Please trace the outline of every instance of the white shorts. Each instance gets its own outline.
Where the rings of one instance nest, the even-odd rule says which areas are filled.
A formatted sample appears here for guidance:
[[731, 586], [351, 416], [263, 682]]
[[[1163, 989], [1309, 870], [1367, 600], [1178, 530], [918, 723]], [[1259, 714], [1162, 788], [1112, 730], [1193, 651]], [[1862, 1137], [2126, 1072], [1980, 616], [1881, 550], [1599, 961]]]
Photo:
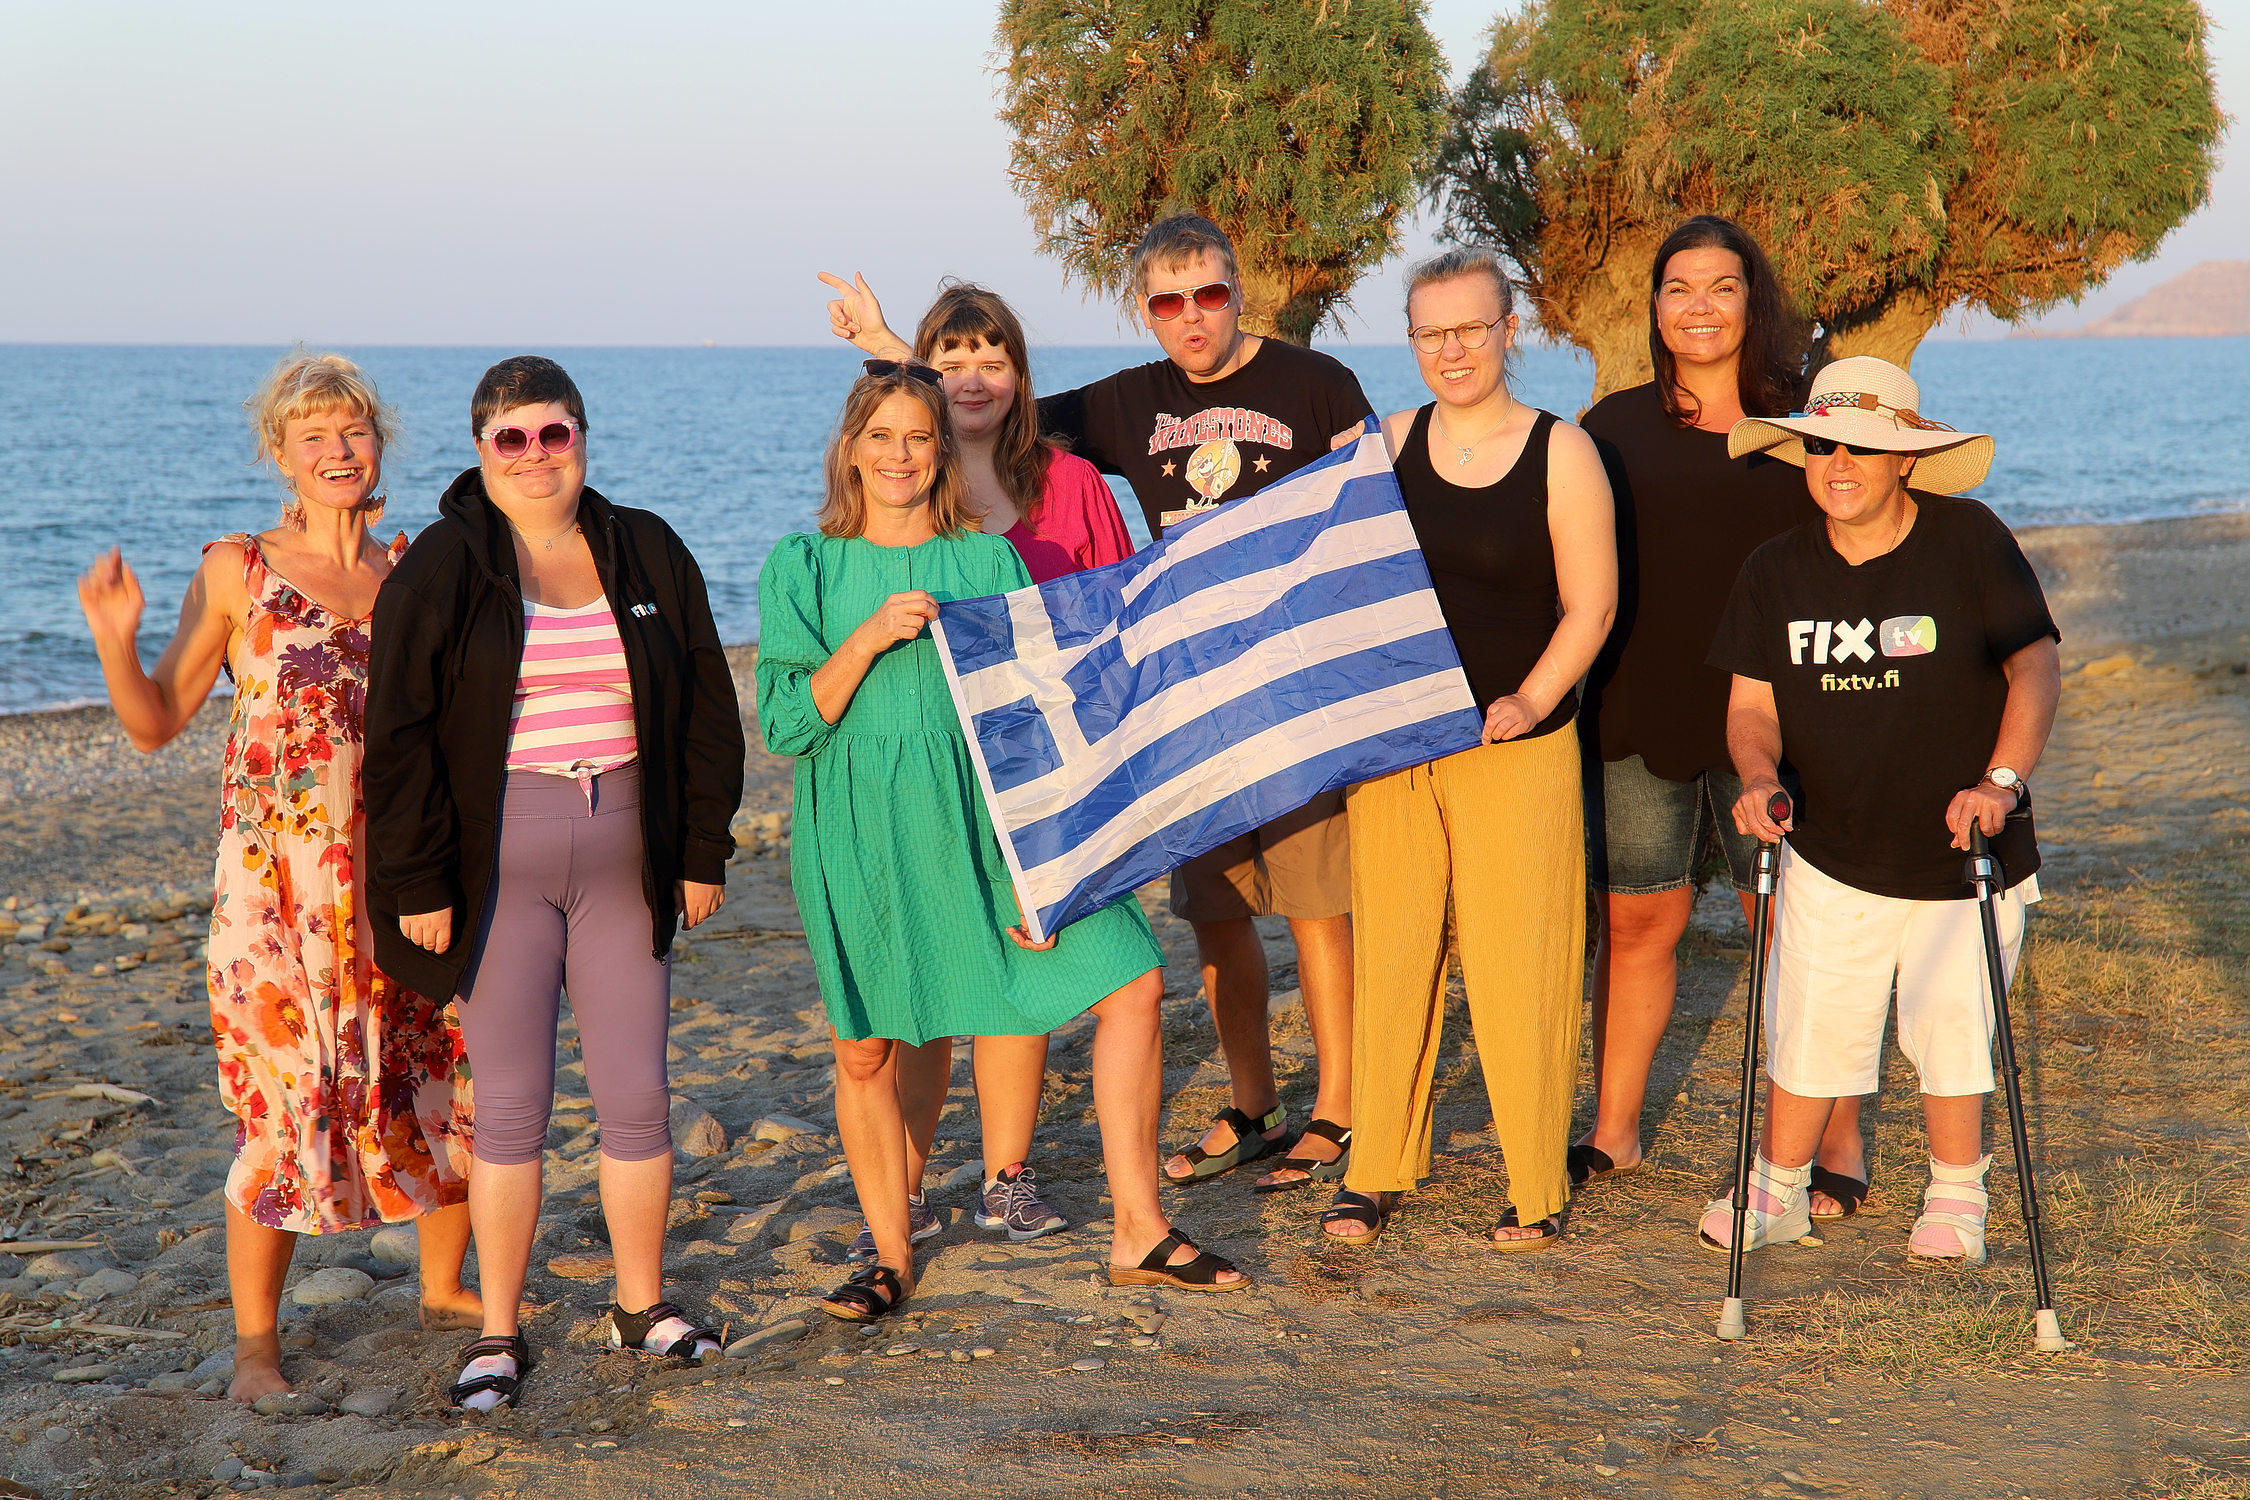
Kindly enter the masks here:
[[[1836, 1098], [1877, 1093], [1885, 1025], [1895, 981], [1900, 1048], [1917, 1069], [1923, 1093], [1936, 1096], [1980, 1095], [1996, 1087], [1992, 1058], [1994, 1023], [1978, 901], [1912, 900], [1871, 894], [1846, 886], [1799, 857], [1783, 843], [1767, 978], [1768, 1076], [1786, 1091], [1805, 1098]], [[2012, 979], [2024, 932], [2027, 905], [2040, 899], [2035, 875], [2004, 892], [1996, 905], [2004, 972]]]

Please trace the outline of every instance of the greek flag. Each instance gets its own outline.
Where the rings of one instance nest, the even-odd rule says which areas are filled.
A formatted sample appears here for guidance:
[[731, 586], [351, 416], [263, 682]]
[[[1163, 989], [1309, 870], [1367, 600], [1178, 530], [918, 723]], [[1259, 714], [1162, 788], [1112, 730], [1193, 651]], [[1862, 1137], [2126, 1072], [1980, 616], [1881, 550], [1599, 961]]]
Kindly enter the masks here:
[[1477, 745], [1482, 722], [1449, 636], [1381, 437], [1371, 426], [1357, 441], [1257, 494], [1186, 522], [1131, 559], [1004, 595], [942, 604], [934, 631], [988, 806], [1034, 940], [1323, 792]]

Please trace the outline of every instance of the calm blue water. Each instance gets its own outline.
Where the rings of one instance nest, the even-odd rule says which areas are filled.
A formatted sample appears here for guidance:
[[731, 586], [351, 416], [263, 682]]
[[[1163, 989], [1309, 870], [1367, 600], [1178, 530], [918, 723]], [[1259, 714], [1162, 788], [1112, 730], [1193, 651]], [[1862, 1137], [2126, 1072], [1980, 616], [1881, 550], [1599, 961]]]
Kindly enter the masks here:
[[[175, 622], [179, 599], [205, 540], [273, 524], [281, 493], [268, 472], [254, 467], [240, 405], [278, 355], [276, 348], [0, 346], [0, 713], [96, 699], [101, 682], [72, 584], [97, 551], [121, 543], [149, 593], [143, 657], [152, 662]], [[2131, 520], [2250, 508], [2250, 404], [2224, 395], [2250, 385], [2250, 340], [2044, 341], [1927, 345], [1915, 361], [1926, 412], [1998, 436], [1999, 466], [1979, 494], [2013, 524]], [[700, 557], [725, 639], [755, 637], [757, 568], [777, 537], [806, 527], [816, 504], [819, 454], [857, 356], [842, 349], [597, 349], [557, 352], [588, 398], [593, 483], [613, 499], [663, 512]], [[375, 348], [353, 351], [404, 415], [405, 441], [385, 462], [391, 505], [382, 529], [415, 531], [430, 520], [443, 486], [473, 459], [465, 408], [477, 375], [510, 350]], [[1592, 367], [1570, 352], [1527, 349], [1516, 382], [1523, 398], [1569, 415], [1586, 403]], [[1338, 347], [1380, 411], [1418, 404], [1426, 397], [1405, 347]], [[1033, 356], [1041, 390], [1064, 389], [1150, 356], [1144, 348], [1047, 348]], [[1140, 533], [1139, 509], [1126, 503], [1127, 522]]]

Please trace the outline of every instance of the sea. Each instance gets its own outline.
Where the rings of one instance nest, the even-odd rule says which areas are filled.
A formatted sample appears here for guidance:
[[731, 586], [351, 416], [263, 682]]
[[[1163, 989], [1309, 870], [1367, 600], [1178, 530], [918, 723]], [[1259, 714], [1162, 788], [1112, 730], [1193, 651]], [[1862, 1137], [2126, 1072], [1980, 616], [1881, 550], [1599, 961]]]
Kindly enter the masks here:
[[[0, 345], [0, 712], [24, 712], [100, 701], [103, 686], [73, 582], [100, 552], [119, 545], [147, 592], [142, 651], [152, 664], [172, 631], [184, 588], [208, 540], [274, 524], [283, 494], [270, 471], [256, 465], [242, 403], [282, 351], [274, 347]], [[2013, 526], [2126, 522], [2250, 508], [2250, 339], [2044, 340], [1926, 343], [1914, 360], [1926, 414], [1997, 437], [1998, 463], [1978, 495]], [[837, 348], [601, 348], [544, 350], [570, 369], [589, 405], [591, 483], [612, 500], [661, 512], [701, 561], [724, 640], [755, 640], [758, 568], [777, 538], [807, 528], [818, 502], [820, 456], [859, 356]], [[508, 349], [371, 347], [350, 349], [403, 416], [403, 439], [385, 458], [389, 506], [380, 530], [414, 533], [434, 518], [438, 495], [474, 458], [466, 404], [478, 375]], [[1592, 365], [1569, 349], [1526, 348], [1512, 380], [1519, 397], [1567, 416], [1581, 411], [1591, 393]], [[1334, 345], [1380, 412], [1418, 405], [1427, 397], [1406, 346]], [[1038, 390], [1064, 390], [1154, 355], [1147, 346], [1037, 348], [1032, 359]], [[1141, 535], [1140, 510], [1122, 495], [1128, 526]]]

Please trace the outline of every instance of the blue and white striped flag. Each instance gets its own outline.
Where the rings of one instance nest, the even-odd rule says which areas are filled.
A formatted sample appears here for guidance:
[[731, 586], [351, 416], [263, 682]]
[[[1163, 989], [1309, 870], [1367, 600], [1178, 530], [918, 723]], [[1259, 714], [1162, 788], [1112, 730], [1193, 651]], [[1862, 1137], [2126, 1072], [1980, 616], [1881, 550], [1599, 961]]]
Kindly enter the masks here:
[[1161, 542], [1122, 562], [999, 596], [942, 604], [934, 632], [997, 832], [1035, 941], [1196, 856], [1303, 805], [1320, 793], [1477, 745], [1482, 723], [1441, 614], [1382, 439], [1371, 427], [1359, 440], [1257, 494], [1175, 527]]

